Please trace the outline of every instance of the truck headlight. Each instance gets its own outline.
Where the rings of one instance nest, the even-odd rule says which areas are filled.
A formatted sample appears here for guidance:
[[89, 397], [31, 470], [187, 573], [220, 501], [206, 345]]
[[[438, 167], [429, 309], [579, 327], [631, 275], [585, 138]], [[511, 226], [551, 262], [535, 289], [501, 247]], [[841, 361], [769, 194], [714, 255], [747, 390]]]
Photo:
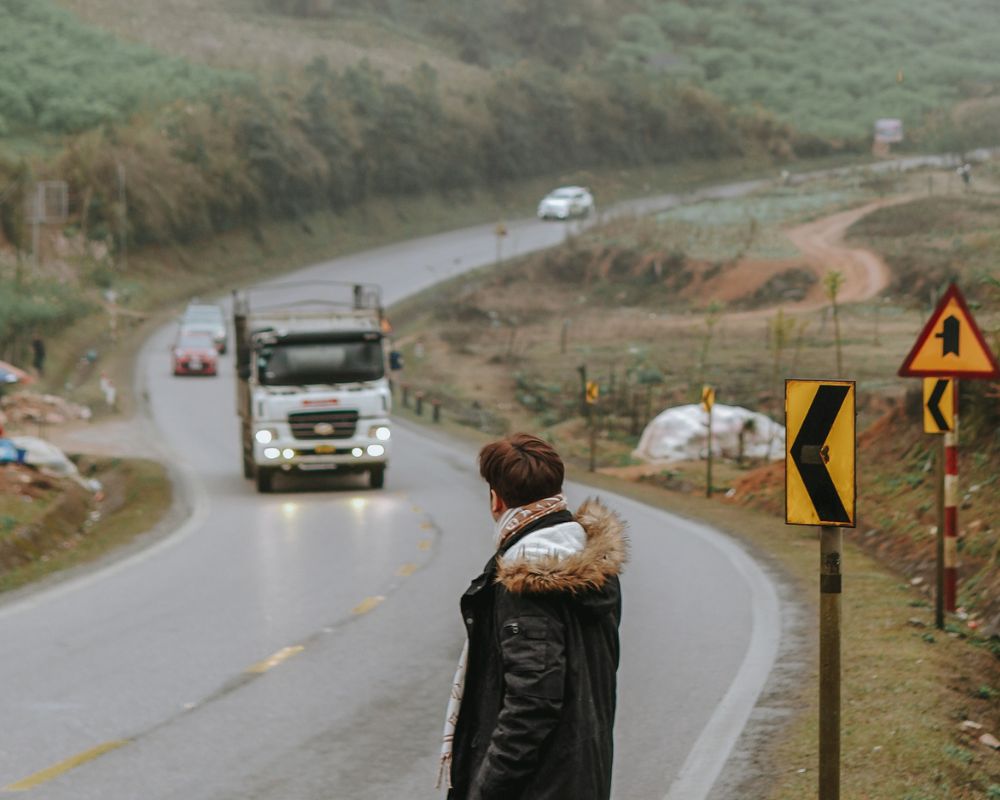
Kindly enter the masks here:
[[382, 445], [374, 444], [367, 447], [367, 454], [372, 457], [378, 457], [384, 455], [385, 449]]
[[280, 449], [273, 447], [265, 448], [264, 453], [265, 458], [270, 459], [274, 459], [278, 458], [280, 454]]
[[295, 455], [295, 451], [290, 448], [285, 448], [282, 452], [282, 456], [286, 459], [292, 459]]
[[369, 430], [369, 436], [376, 438], [381, 441], [386, 441], [390, 439], [391, 435], [391, 431], [389, 427], [385, 426], [372, 426]]
[[271, 442], [274, 437], [274, 432], [268, 429], [261, 429], [256, 431], [255, 435], [255, 439], [259, 444], [265, 445]]

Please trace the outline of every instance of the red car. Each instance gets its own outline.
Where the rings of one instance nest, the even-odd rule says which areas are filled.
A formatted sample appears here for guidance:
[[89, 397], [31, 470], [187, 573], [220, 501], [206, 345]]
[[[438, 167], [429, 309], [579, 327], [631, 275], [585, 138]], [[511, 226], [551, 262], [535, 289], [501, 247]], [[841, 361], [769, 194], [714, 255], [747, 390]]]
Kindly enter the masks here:
[[173, 371], [173, 375], [217, 375], [218, 352], [212, 336], [208, 333], [197, 333], [186, 331], [180, 331], [171, 348]]

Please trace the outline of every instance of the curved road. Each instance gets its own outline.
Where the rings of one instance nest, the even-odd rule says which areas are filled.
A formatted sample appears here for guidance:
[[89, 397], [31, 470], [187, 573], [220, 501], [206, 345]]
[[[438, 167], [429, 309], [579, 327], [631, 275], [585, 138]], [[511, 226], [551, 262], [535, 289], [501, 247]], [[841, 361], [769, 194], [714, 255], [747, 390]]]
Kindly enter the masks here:
[[[433, 787], [444, 706], [463, 634], [456, 602], [490, 554], [491, 525], [472, 450], [421, 430], [398, 424], [386, 491], [369, 491], [349, 477], [278, 486], [280, 493], [260, 497], [241, 476], [231, 359], [225, 358], [219, 379], [179, 380], [169, 376], [166, 350], [172, 331], [163, 328], [145, 344], [136, 381], [148, 400], [148, 447], [179, 465], [192, 514], [182, 528], [151, 547], [96, 571], [0, 605], [0, 720], [0, 794], [17, 791], [48, 800], [226, 800], [240, 798], [391, 800], [440, 797]], [[622, 498], [604, 495], [630, 522], [633, 556], [623, 580], [625, 602], [614, 789], [618, 800], [697, 800], [707, 796], [773, 664], [780, 628], [777, 596], [769, 580], [737, 544], [703, 526]], [[411, 241], [311, 267], [293, 277], [378, 281], [389, 304], [460, 271], [492, 262], [496, 251], [491, 225]], [[509, 255], [548, 246], [564, 235], [561, 226], [524, 221], [510, 225]], [[643, 212], [673, 206], [685, 198], [664, 195], [613, 210]], [[763, 182], [748, 182], [697, 193], [697, 198], [747, 193]], [[571, 501], [582, 501], [587, 489], [570, 485]]]

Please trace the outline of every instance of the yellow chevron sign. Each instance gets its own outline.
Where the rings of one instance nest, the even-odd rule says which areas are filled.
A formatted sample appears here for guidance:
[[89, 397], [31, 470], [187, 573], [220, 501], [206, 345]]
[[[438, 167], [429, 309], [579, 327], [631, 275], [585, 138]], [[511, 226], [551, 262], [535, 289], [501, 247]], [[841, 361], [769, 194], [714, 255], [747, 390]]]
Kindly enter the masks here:
[[715, 388], [706, 384], [702, 389], [701, 400], [701, 406], [706, 412], [710, 412], [715, 403]]
[[937, 434], [954, 431], [954, 412], [955, 408], [954, 395], [954, 380], [949, 378], [923, 378], [923, 407], [924, 429], [925, 433]]
[[786, 385], [786, 524], [854, 527], [856, 514], [855, 454], [856, 450], [855, 383], [848, 381], [811, 381], [787, 380]]

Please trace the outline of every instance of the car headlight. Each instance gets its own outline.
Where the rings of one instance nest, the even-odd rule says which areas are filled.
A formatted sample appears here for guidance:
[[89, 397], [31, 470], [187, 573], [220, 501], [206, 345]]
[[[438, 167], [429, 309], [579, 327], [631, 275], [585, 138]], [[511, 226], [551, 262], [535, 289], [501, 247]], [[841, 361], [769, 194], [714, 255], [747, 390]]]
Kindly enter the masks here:
[[391, 430], [387, 426], [381, 425], [376, 426], [371, 426], [368, 433], [369, 437], [374, 437], [381, 441], [386, 441], [390, 439], [391, 435]]
[[270, 443], [274, 437], [274, 432], [269, 429], [261, 429], [255, 432], [255, 440], [260, 444], [265, 445]]

